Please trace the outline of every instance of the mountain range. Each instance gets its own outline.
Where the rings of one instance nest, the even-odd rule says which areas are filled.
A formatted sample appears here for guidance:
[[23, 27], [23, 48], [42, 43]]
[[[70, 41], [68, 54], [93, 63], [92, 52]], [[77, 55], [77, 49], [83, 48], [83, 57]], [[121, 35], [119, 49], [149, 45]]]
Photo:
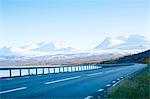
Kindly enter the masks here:
[[130, 36], [121, 36], [112, 38], [108, 37], [105, 38], [104, 41], [94, 48], [90, 50], [78, 50], [67, 44], [67, 42], [42, 42], [37, 44], [33, 44], [20, 47], [2, 47], [0, 50], [0, 65], [33, 65], [38, 64], [36, 65], [42, 64], [40, 65], [51, 64], [77, 64], [84, 63], [97, 62], [109, 59], [116, 57], [124, 56], [125, 55], [132, 54], [144, 51], [150, 49], [150, 42], [148, 38], [140, 35], [132, 35]]
[[96, 49], [100, 50], [105, 49], [103, 50], [109, 49], [113, 49], [128, 50], [142, 50], [149, 49], [150, 47], [150, 43], [149, 39], [143, 36], [137, 35], [132, 35], [128, 37], [126, 36], [121, 36], [113, 38], [109, 38], [109, 37], [104, 40], [101, 44], [96, 47]]

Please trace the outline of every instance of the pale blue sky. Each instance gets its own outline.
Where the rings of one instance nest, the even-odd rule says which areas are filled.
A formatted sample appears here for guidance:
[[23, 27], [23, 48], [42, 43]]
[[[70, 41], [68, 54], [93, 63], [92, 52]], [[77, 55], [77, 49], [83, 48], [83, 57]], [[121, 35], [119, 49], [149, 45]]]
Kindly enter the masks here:
[[5, 46], [17, 46], [15, 47], [26, 45], [32, 43], [37, 43], [43, 41], [66, 41], [70, 43], [73, 47], [85, 49], [86, 48], [91, 48], [96, 46], [106, 37], [122, 35], [140, 34], [148, 36], [148, 31], [149, 33], [148, 26], [148, 0], [0, 0], [0, 40], [0, 47]]

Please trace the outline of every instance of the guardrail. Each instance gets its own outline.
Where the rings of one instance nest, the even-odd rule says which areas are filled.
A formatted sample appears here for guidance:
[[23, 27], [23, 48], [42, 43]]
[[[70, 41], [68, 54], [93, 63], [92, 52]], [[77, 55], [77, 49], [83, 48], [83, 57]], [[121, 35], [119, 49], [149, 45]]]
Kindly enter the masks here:
[[101, 68], [101, 66], [91, 65], [87, 65], [79, 66], [81, 65], [76, 65], [74, 66], [61, 66], [57, 67], [59, 66], [55, 67], [57, 66], [53, 67], [31, 67], [17, 68], [18, 67], [14, 68], [0, 68], [0, 78], [4, 78], [19, 77], [24, 76], [37, 75], [54, 73], [58, 73], [73, 72], [81, 71], [90, 70], [97, 69]]
[[66, 66], [59, 66], [43, 67], [45, 66], [41, 67], [43, 66], [39, 67], [27, 67], [29, 66], [23, 67], [19, 67], [21, 68], [17, 67], [13, 68], [14, 67], [6, 68], [0, 68], [0, 78], [4, 78], [19, 77], [25, 76], [38, 75], [56, 73], [74, 72], [81, 71], [90, 70], [102, 68], [107, 67], [123, 66], [129, 66], [134, 64], [132, 63], [128, 64], [124, 63], [126, 64], [102, 64], [96, 65], [98, 64], [94, 65], [82, 65]]

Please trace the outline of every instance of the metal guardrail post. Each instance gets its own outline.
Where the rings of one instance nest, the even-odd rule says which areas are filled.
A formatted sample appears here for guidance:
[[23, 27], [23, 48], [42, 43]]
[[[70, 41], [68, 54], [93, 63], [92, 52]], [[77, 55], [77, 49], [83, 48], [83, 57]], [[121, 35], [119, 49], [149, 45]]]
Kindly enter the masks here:
[[43, 72], [42, 72], [44, 75], [44, 69], [43, 67]]
[[37, 67], [36, 69], [36, 76], [37, 74]]
[[21, 69], [19, 69], [19, 73], [21, 77]]
[[11, 68], [9, 72], [10, 72], [10, 77], [12, 77], [11, 70]]
[[67, 67], [67, 72], [69, 72], [68, 65]]
[[71, 67], [71, 73], [72, 71], [72, 65]]
[[64, 70], [64, 66], [63, 69], [63, 74], [65, 71]]
[[50, 68], [48, 68], [48, 75], [50, 72]]
[[60, 69], [60, 67], [58, 67], [59, 71], [59, 74], [61, 72]]
[[76, 65], [75, 67], [75, 73], [76, 71]]
[[83, 65], [83, 67], [83, 72], [85, 69]]
[[28, 67], [28, 75], [30, 75], [30, 69]]
[[83, 66], [83, 72], [85, 70], [85, 66]]
[[55, 74], [55, 67], [53, 69]]

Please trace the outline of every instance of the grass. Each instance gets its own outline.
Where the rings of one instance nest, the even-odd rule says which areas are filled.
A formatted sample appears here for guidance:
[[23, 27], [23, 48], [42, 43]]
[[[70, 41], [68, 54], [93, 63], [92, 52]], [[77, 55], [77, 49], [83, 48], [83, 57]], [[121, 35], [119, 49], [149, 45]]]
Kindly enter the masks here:
[[119, 84], [119, 85], [112, 89], [111, 93], [109, 94], [108, 99], [150, 99], [150, 66], [147, 67], [142, 71], [136, 75], [132, 77], [125, 80]]

